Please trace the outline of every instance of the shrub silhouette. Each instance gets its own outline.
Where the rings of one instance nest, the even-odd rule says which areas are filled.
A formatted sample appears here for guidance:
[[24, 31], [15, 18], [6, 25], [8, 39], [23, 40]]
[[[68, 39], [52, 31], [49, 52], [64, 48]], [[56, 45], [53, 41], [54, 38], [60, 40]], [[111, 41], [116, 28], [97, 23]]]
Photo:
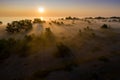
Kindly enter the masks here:
[[70, 16], [65, 18], [67, 20], [72, 20], [72, 17]]
[[44, 40], [53, 41], [51, 42], [55, 41], [55, 37], [53, 33], [50, 28], [45, 28], [45, 35], [46, 39]]
[[95, 17], [95, 19], [107, 19], [104, 17], [102, 17], [98, 16], [100, 17]]
[[12, 38], [7, 39], [9, 40], [1, 39], [0, 42], [0, 61], [2, 61], [10, 56], [14, 51], [14, 47], [16, 44], [16, 40]]
[[32, 25], [31, 20], [21, 20], [19, 21], [13, 21], [12, 23], [8, 23], [6, 29], [7, 32], [10, 33], [16, 33], [24, 31], [24, 32], [27, 31], [28, 31], [32, 29]]
[[106, 24], [104, 24], [100, 27], [103, 29], [108, 29], [108, 25]]
[[49, 25], [51, 25], [53, 24], [49, 22]]
[[0, 21], [0, 26], [2, 23], [2, 21]]
[[33, 40], [33, 37], [30, 35], [26, 35], [24, 38], [26, 42], [29, 42]]
[[58, 57], [64, 57], [62, 58], [67, 57], [71, 57], [71, 51], [67, 46], [62, 43], [58, 43], [57, 45], [58, 53], [57, 52], [55, 56]]
[[34, 23], [45, 23], [45, 21], [40, 20], [42, 19], [36, 18], [35, 18], [33, 22]]
[[80, 20], [80, 19], [76, 17], [72, 17], [71, 16], [64, 18], [67, 20]]
[[0, 39], [0, 61], [3, 61], [11, 55], [13, 55], [14, 54], [19, 56], [20, 57], [25, 57], [29, 55], [30, 52], [31, 54], [31, 45], [30, 47], [29, 43], [33, 38], [30, 36], [25, 36], [24, 39], [18, 40], [17, 40], [14, 38], [4, 39]]
[[1, 62], [5, 59], [9, 57], [9, 53], [7, 52], [10, 52], [6, 49], [8, 49], [7, 46], [7, 40], [3, 39], [1, 39], [0, 42], [0, 62]]

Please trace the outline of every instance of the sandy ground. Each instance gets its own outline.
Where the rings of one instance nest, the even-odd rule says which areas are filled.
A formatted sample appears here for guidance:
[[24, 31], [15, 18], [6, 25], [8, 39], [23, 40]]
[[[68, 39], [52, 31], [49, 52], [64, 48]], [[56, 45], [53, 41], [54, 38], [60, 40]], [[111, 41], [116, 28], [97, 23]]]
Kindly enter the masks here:
[[[41, 48], [40, 51], [34, 54], [24, 58], [21, 58], [15, 55], [13, 55], [6, 60], [5, 61], [5, 62], [0, 64], [0, 79], [3, 80], [119, 80], [120, 78], [119, 76], [120, 72], [119, 70], [120, 66], [119, 61], [120, 63], [120, 23], [116, 22], [104, 22], [96, 20], [92, 21], [90, 23], [80, 20], [76, 20], [73, 25], [72, 22], [74, 21], [68, 20], [56, 20], [60, 22], [62, 22], [61, 21], [65, 23], [62, 25], [58, 25], [54, 24], [50, 25], [49, 23], [50, 21], [47, 22], [42, 25], [33, 25], [33, 30], [26, 34], [28, 35], [35, 33], [34, 34], [36, 35], [41, 34], [41, 31], [45, 32], [45, 28], [50, 28], [52, 32], [55, 37], [55, 41], [54, 40], [49, 43], [53, 43], [46, 47], [46, 46]], [[65, 64], [63, 63], [64, 59], [66, 61], [70, 59], [54, 58], [52, 54], [56, 51], [56, 47], [53, 42], [62, 42], [69, 47], [71, 51], [74, 56], [74, 60], [76, 64], [71, 65], [66, 68], [64, 68]], [[0, 25], [0, 38], [6, 38], [13, 37], [18, 39], [20, 38], [24, 38], [25, 34], [20, 34], [10, 35], [5, 32], [5, 25]], [[38, 77], [34, 76], [34, 73], [38, 71], [44, 74], [45, 70], [47, 72], [44, 77], [41, 78], [37, 76]], [[103, 29], [99, 28], [104, 24], [108, 24], [111, 28], [112, 29]], [[109, 60], [104, 61], [98, 59], [102, 56], [104, 56]], [[93, 30], [84, 30], [87, 26]], [[95, 37], [91, 34], [95, 32]], [[37, 50], [40, 47], [36, 47]], [[81, 30], [81, 33], [78, 31]], [[39, 27], [43, 26], [43, 28]], [[40, 31], [37, 30], [41, 29], [40, 30]]]

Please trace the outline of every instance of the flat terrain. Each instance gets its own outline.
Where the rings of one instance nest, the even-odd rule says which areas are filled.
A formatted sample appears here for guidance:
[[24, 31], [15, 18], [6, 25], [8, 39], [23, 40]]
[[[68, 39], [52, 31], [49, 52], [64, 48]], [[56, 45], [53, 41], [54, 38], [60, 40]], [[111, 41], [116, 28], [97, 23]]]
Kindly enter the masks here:
[[[0, 61], [0, 79], [3, 80], [119, 80], [120, 78], [119, 73], [120, 75], [120, 22], [109, 22], [105, 20], [91, 19], [82, 19], [78, 20], [57, 20], [55, 21], [60, 23], [54, 23], [51, 21], [47, 21], [46, 23], [40, 24], [33, 24], [33, 27], [31, 31], [24, 33], [8, 34], [5, 30], [5, 25], [0, 25], [0, 39], [6, 39], [13, 38], [17, 41], [18, 45], [11, 44], [12, 50], [10, 50], [10, 56], [5, 59], [1, 60]], [[102, 28], [100, 27], [104, 24], [108, 24], [108, 28]], [[27, 45], [27, 49], [26, 47], [20, 48], [19, 46], [24, 44]], [[24, 41], [26, 35], [31, 37], [26, 41]]]

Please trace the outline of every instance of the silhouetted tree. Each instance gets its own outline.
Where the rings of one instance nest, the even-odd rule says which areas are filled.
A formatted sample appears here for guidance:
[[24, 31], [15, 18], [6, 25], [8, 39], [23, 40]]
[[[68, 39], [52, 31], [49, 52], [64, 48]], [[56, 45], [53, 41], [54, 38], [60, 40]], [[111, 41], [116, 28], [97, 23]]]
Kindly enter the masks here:
[[32, 24], [31, 20], [29, 20], [25, 19], [27, 20], [14, 21], [12, 23], [8, 23], [6, 29], [7, 32], [12, 33], [16, 33], [24, 31], [30, 31], [28, 30], [32, 29]]
[[104, 17], [102, 17], [98, 16], [100, 17], [95, 17], [95, 19], [107, 19]]
[[64, 18], [67, 20], [78, 20], [80, 19], [76, 17], [72, 17], [71, 16]]
[[2, 21], [0, 21], [0, 26], [2, 23]]
[[36, 18], [35, 18], [33, 22], [34, 23], [45, 23], [45, 21], [40, 20], [42, 19]]
[[106, 24], [104, 24], [100, 27], [103, 29], [108, 29], [108, 25]]

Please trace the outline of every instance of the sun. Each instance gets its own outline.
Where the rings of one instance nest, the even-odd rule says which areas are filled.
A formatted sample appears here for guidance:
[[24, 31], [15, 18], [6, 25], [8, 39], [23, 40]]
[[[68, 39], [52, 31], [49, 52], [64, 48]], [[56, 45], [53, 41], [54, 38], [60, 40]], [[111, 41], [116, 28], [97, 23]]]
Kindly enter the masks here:
[[38, 10], [40, 13], [44, 13], [45, 9], [43, 7], [39, 7]]

